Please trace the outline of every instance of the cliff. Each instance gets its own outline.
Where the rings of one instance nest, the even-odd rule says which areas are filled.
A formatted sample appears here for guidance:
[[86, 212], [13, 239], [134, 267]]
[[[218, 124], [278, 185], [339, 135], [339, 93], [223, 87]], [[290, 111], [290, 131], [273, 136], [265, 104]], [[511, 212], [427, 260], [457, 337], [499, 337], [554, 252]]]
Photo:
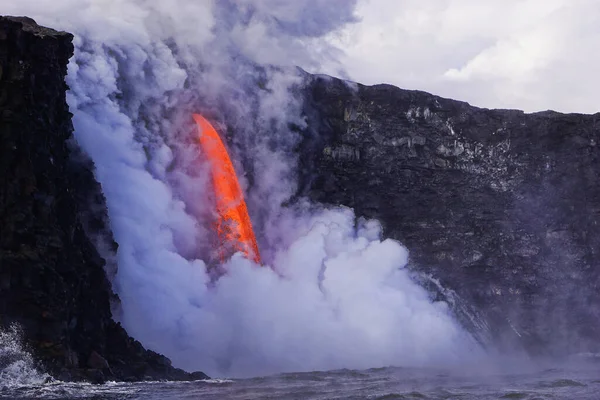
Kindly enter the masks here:
[[[560, 354], [600, 350], [600, 268], [598, 261], [600, 242], [600, 115], [562, 114], [552, 111], [530, 114], [514, 110], [488, 110], [422, 92], [402, 90], [388, 85], [365, 86], [349, 84], [329, 77], [307, 77], [306, 112], [312, 126], [320, 128], [308, 136], [303, 145], [303, 193], [317, 201], [353, 207], [359, 216], [379, 219], [384, 225], [385, 235], [400, 240], [410, 251], [410, 268], [417, 272], [415, 276], [444, 298], [450, 293], [458, 294], [455, 310], [462, 321], [483, 339], [510, 346], [517, 345], [534, 354]], [[440, 287], [426, 275], [439, 279], [444, 289]]]
[[[60, 379], [81, 380], [201, 379], [207, 376], [201, 373], [190, 374], [172, 367], [165, 357], [144, 349], [141, 344], [128, 336], [122, 327], [111, 319], [110, 305], [111, 291], [105, 270], [105, 262], [90, 239], [100, 232], [105, 232], [106, 213], [102, 192], [92, 173], [93, 165], [83, 157], [72, 137], [71, 115], [65, 100], [67, 63], [73, 52], [72, 35], [41, 27], [29, 18], [0, 17], [0, 221], [0, 320], [4, 328], [16, 322], [21, 326], [28, 345], [47, 371]], [[105, 239], [115, 249], [116, 245], [110, 237]]]

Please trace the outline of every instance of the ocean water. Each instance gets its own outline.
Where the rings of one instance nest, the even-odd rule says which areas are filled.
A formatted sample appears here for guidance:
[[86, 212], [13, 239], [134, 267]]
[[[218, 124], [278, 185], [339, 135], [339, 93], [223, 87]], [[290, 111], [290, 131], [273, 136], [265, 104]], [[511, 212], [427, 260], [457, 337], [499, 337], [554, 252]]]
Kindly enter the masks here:
[[174, 399], [393, 399], [600, 399], [600, 361], [580, 363], [576, 366], [544, 368], [526, 368], [509, 372], [494, 372], [401, 368], [382, 368], [363, 370], [341, 370], [321, 372], [291, 373], [247, 379], [218, 379], [190, 382], [174, 382], [108, 383], [102, 385], [56, 382], [26, 384], [22, 382], [5, 385], [0, 392], [0, 398], [39, 399], [133, 399], [155, 400]]

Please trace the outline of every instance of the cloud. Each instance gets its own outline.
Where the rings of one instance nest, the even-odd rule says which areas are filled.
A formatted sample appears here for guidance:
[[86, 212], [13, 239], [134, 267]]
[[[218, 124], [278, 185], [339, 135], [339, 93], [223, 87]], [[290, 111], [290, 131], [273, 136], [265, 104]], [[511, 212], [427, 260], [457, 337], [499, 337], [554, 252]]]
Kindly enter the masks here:
[[[490, 107], [518, 108], [533, 111], [552, 109], [567, 112], [598, 112], [596, 96], [589, 82], [596, 82], [600, 59], [595, 50], [600, 44], [600, 32], [597, 28], [600, 17], [600, 5], [592, 0], [510, 0], [506, 1], [438, 0], [425, 2], [413, 0], [363, 0], [358, 3], [357, 13], [361, 23], [346, 26], [343, 31], [330, 33], [329, 43], [340, 48], [345, 52], [340, 62], [345, 68], [349, 78], [366, 84], [389, 83], [405, 88], [429, 91], [442, 96], [468, 101], [477, 106]], [[326, 65], [326, 71], [334, 74], [339, 71], [339, 64]]]

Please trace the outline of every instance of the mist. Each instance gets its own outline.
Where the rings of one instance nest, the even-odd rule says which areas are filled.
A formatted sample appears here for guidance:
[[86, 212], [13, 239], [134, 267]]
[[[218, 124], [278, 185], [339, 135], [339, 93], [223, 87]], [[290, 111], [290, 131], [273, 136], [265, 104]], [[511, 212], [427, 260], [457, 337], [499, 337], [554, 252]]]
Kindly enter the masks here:
[[[202, 370], [213, 376], [253, 376], [280, 372], [369, 367], [457, 365], [481, 359], [485, 353], [455, 321], [445, 302], [432, 302], [427, 292], [411, 280], [406, 268], [409, 251], [396, 241], [382, 239], [378, 221], [357, 221], [350, 208], [328, 208], [301, 200], [292, 206], [281, 206], [295, 193], [297, 173], [293, 147], [302, 138], [288, 126], [307, 126], [301, 114], [301, 102], [292, 92], [303, 83], [294, 66], [318, 68], [321, 63], [334, 63], [337, 50], [322, 38], [355, 21], [353, 1], [308, 0], [292, 3], [276, 1], [218, 1], [26, 0], [4, 7], [3, 13], [33, 17], [38, 23], [74, 33], [75, 55], [69, 65], [67, 98], [73, 117], [75, 140], [95, 163], [95, 174], [106, 196], [110, 225], [119, 248], [116, 255], [117, 271], [111, 283], [120, 300], [113, 313], [130, 334], [146, 346], [171, 358], [175, 366], [190, 370]], [[245, 193], [265, 266], [258, 266], [236, 254], [221, 267], [227, 273], [215, 281], [208, 272], [212, 250], [211, 222], [215, 211], [211, 197], [208, 163], [199, 149], [191, 114], [198, 111], [210, 119], [221, 133], [230, 132], [230, 149]]]

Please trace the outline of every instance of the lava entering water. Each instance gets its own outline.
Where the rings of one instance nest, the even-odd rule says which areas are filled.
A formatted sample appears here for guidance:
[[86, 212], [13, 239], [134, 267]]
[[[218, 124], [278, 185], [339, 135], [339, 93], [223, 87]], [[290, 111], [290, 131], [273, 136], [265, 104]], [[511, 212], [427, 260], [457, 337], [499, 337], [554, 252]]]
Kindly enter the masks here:
[[219, 242], [219, 256], [222, 262], [234, 252], [240, 251], [248, 258], [260, 264], [260, 257], [256, 240], [243, 195], [233, 165], [225, 147], [216, 130], [205, 118], [198, 114], [194, 114], [193, 117], [199, 130], [201, 147], [211, 162], [212, 181], [216, 199], [216, 206], [218, 217], [216, 225]]

